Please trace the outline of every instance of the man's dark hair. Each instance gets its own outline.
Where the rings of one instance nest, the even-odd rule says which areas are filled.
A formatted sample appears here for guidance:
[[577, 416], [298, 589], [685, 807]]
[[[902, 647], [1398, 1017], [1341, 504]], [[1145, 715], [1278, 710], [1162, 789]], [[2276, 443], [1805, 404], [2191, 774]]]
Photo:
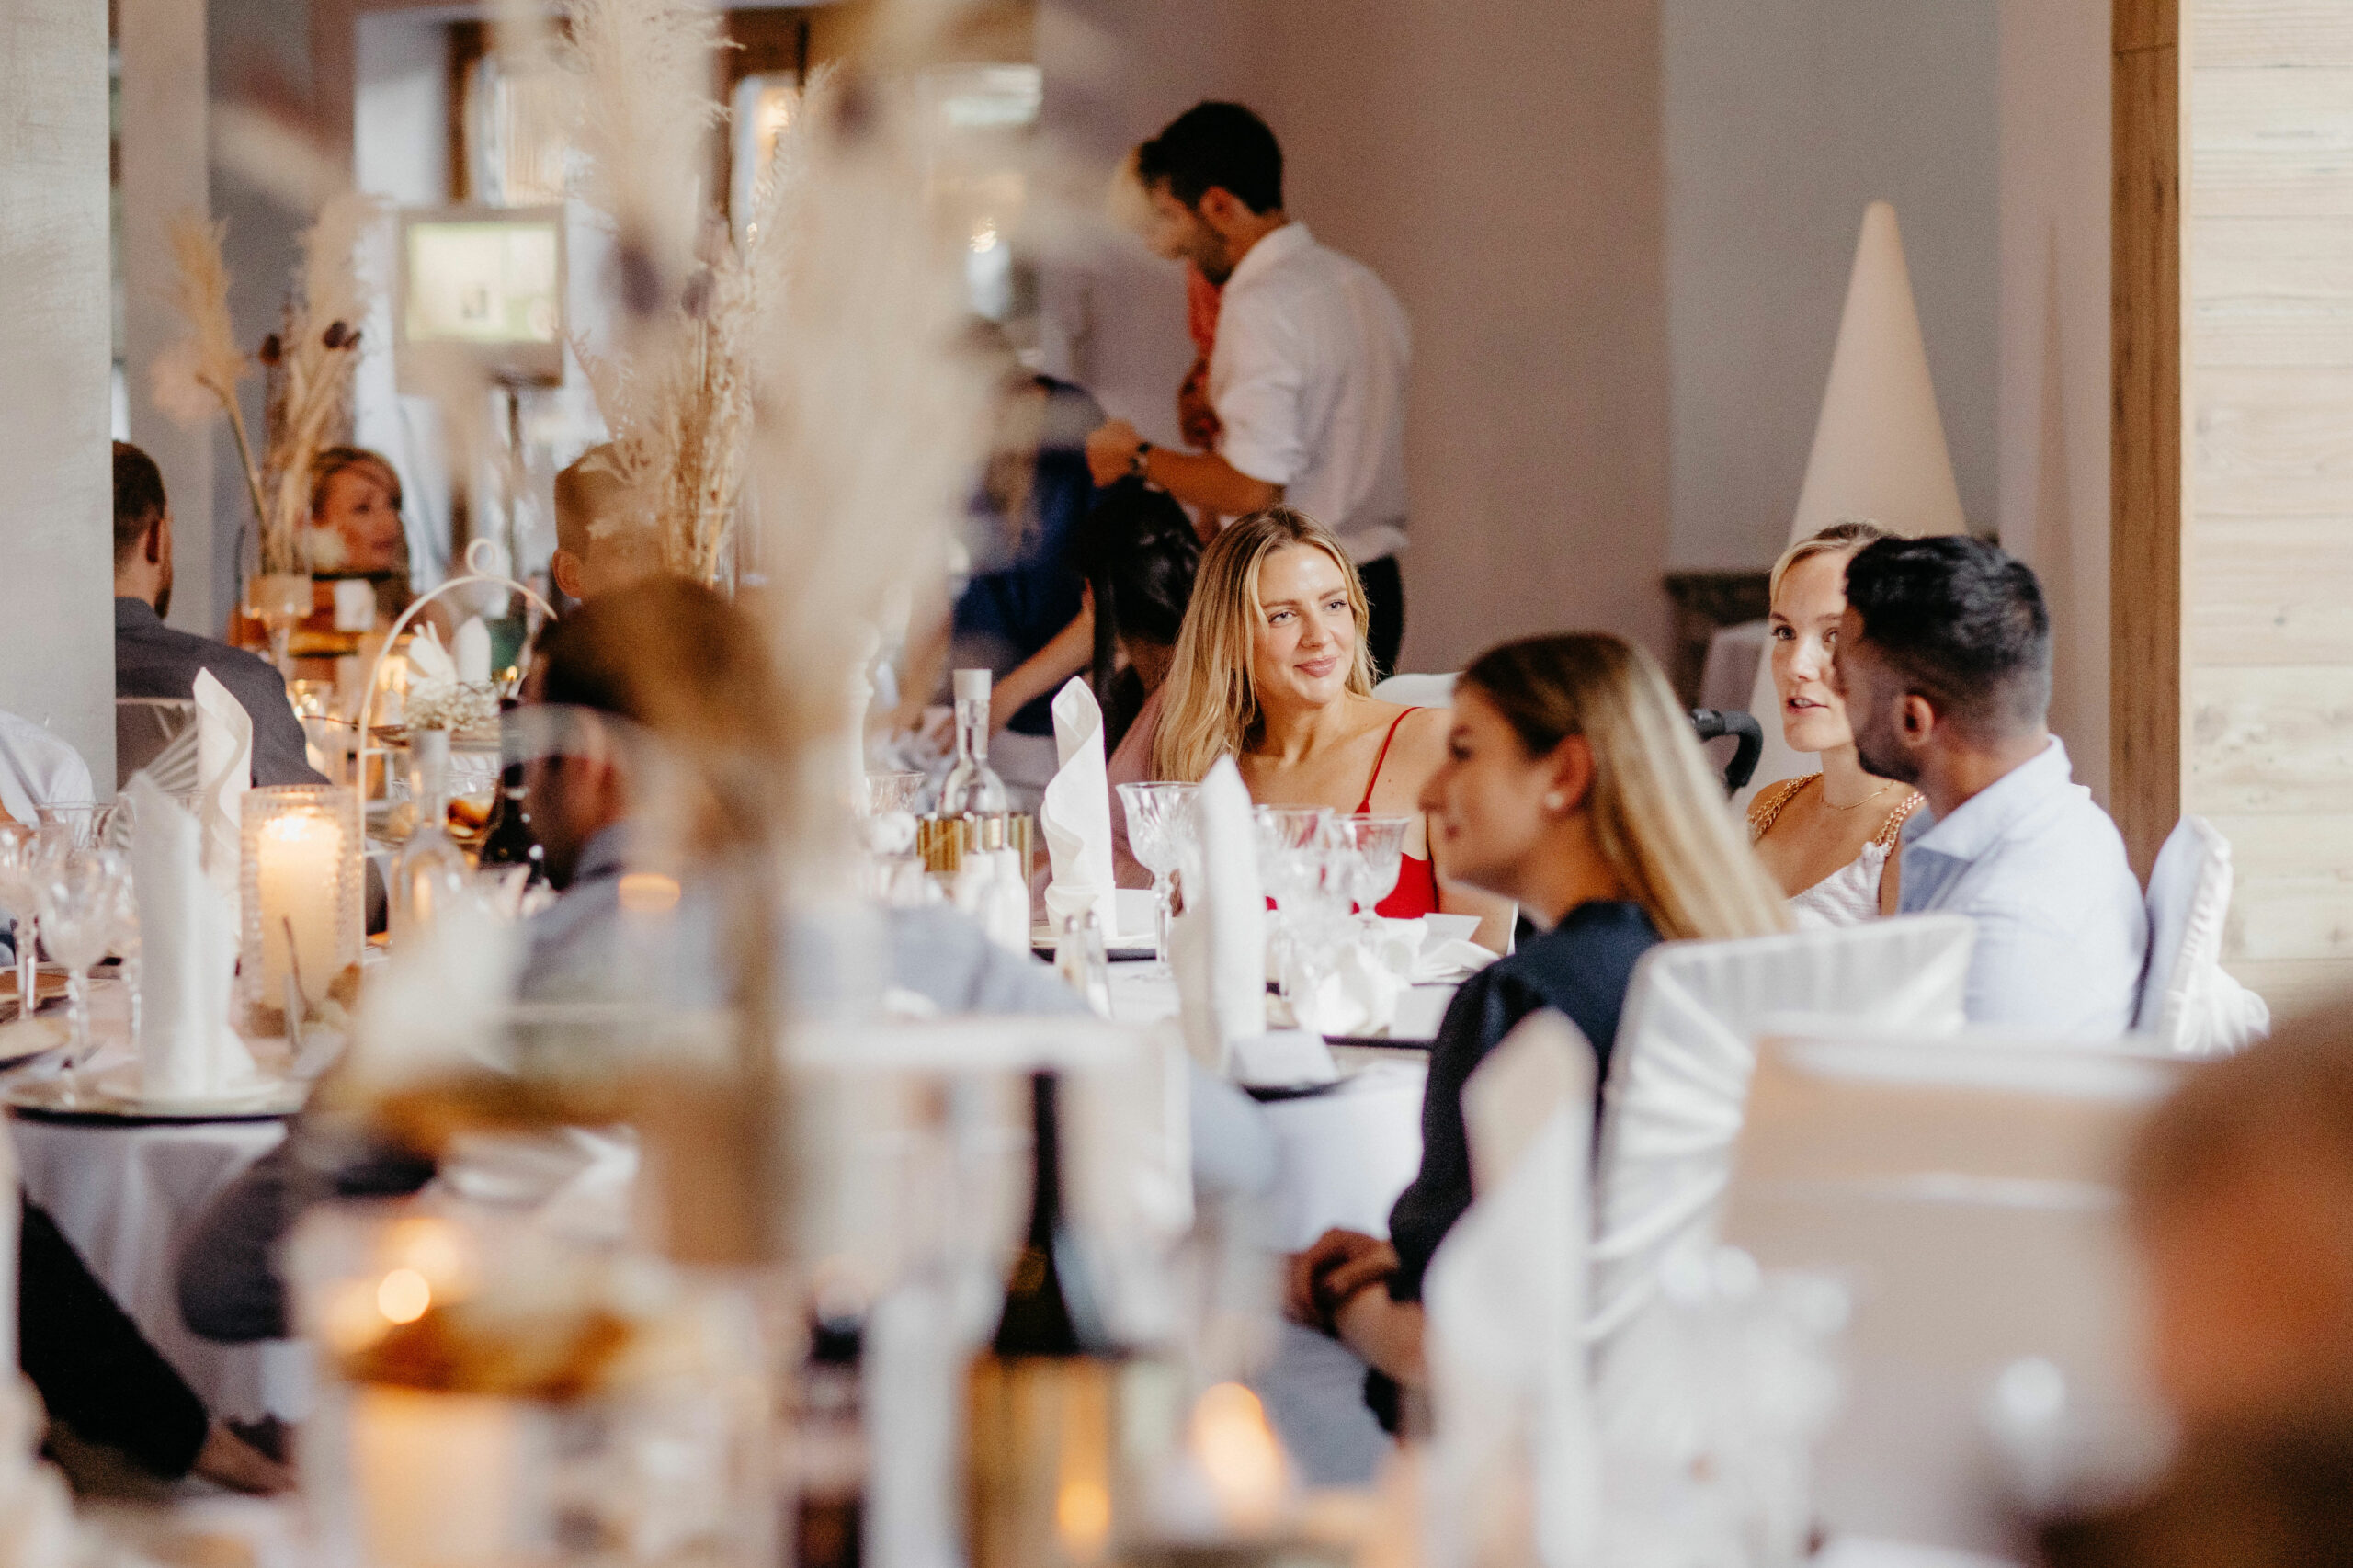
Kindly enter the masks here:
[[2013, 734], [2044, 721], [2051, 692], [2050, 622], [2033, 570], [1994, 545], [1963, 535], [1885, 540], [1870, 544], [1849, 558], [1845, 597], [1861, 619], [1863, 636], [1915, 691], [1969, 733], [1994, 739]]
[[1164, 183], [1172, 196], [1189, 209], [1197, 206], [1210, 187], [1222, 187], [1257, 214], [1282, 208], [1282, 155], [1275, 134], [1255, 112], [1237, 103], [1210, 101], [1188, 110], [1137, 149], [1135, 172], [1146, 189]]
[[166, 496], [160, 471], [152, 458], [135, 445], [119, 440], [112, 443], [113, 504], [113, 561], [119, 569], [142, 544], [166, 511]]

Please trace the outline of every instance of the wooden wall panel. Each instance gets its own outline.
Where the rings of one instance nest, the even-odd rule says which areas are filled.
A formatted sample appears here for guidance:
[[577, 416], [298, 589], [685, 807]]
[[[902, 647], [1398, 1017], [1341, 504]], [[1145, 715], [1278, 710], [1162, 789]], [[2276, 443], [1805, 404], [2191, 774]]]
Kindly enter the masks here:
[[2178, 21], [2173, 0], [2116, 0], [2112, 15], [2113, 215], [2111, 232], [2111, 645], [2110, 804], [2135, 868], [2144, 877], [2179, 812], [2182, 757], [2182, 487], [2180, 122]]
[[2226, 937], [2226, 962], [2284, 1012], [2353, 986], [2353, 5], [2342, 0], [2189, 0], [2185, 243], [2189, 324], [2183, 386], [2188, 429], [2184, 626], [2188, 733], [2183, 761], [2184, 809], [2209, 814], [2233, 841], [2239, 881]]

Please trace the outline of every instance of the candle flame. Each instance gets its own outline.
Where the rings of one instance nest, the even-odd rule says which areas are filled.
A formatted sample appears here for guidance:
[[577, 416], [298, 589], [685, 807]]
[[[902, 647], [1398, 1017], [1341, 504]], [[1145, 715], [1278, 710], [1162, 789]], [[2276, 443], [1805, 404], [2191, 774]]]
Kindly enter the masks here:
[[1227, 1528], [1248, 1533], [1263, 1532], [1273, 1526], [1279, 1516], [1288, 1486], [1287, 1466], [1279, 1441], [1267, 1422], [1261, 1402], [1246, 1386], [1228, 1381], [1206, 1390], [1195, 1405], [1190, 1421], [1190, 1446], [1214, 1496], [1220, 1515]]
[[415, 1269], [404, 1267], [393, 1270], [383, 1278], [377, 1290], [377, 1305], [383, 1317], [394, 1324], [406, 1324], [418, 1321], [432, 1305], [432, 1290], [425, 1277]]
[[1073, 1558], [1085, 1563], [1099, 1556], [1108, 1540], [1111, 1509], [1108, 1491], [1101, 1482], [1087, 1478], [1076, 1478], [1065, 1481], [1059, 1489], [1056, 1503], [1056, 1524], [1058, 1532]]

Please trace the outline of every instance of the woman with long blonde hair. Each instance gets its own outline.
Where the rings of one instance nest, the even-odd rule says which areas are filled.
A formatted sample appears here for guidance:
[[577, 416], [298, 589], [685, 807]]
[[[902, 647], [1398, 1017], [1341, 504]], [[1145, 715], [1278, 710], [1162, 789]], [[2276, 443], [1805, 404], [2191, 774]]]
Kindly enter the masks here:
[[1779, 892], [1748, 848], [1683, 711], [1650, 655], [1608, 633], [1576, 633], [1505, 643], [1474, 661], [1459, 680], [1444, 761], [1426, 783], [1422, 802], [1453, 876], [1522, 907], [1543, 934], [1465, 983], [1451, 1004], [1433, 1047], [1423, 1117], [1424, 1152], [1419, 1174], [1391, 1211], [1390, 1241], [1334, 1230], [1292, 1260], [1285, 1306], [1293, 1319], [1337, 1336], [1376, 1369], [1406, 1384], [1423, 1381], [1421, 1282], [1431, 1255], [1472, 1199], [1461, 1091], [1476, 1064], [1529, 1014], [1549, 1006], [1573, 1020], [1597, 1054], [1596, 1085], [1605, 1083], [1627, 987], [1639, 958], [1661, 940], [1739, 938], [1785, 930], [1790, 920]]
[[1844, 519], [1790, 546], [1769, 574], [1769, 659], [1784, 736], [1793, 751], [1819, 754], [1820, 771], [1768, 786], [1756, 794], [1748, 817], [1756, 855], [1787, 894], [1801, 924], [1846, 926], [1895, 911], [1900, 867], [1896, 852], [1904, 824], [1925, 798], [1915, 789], [1866, 772], [1860, 763], [1842, 699], [1831, 684], [1838, 626], [1846, 607], [1845, 567], [1856, 551], [1889, 534], [1867, 519]]
[[1219, 757], [1232, 756], [1256, 803], [1411, 818], [1397, 886], [1376, 908], [1385, 917], [1412, 918], [1439, 911], [1478, 915], [1480, 940], [1499, 952], [1509, 940], [1509, 906], [1450, 884], [1419, 803], [1423, 783], [1441, 761], [1448, 722], [1444, 710], [1408, 708], [1374, 699], [1367, 602], [1356, 569], [1334, 535], [1304, 513], [1277, 506], [1235, 520], [1204, 551], [1167, 680], [1154, 744], [1154, 772], [1162, 779], [1198, 781]]

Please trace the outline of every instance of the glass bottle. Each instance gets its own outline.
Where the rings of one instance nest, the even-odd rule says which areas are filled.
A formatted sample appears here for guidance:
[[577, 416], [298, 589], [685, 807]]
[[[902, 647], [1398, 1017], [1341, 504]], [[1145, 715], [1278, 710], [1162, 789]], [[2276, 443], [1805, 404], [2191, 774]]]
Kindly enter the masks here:
[[412, 731], [409, 742], [409, 785], [416, 824], [394, 862], [389, 913], [391, 939], [396, 948], [422, 936], [451, 898], [465, 895], [472, 873], [466, 858], [447, 832], [449, 733], [445, 730]]
[[530, 881], [544, 881], [543, 851], [532, 830], [522, 764], [512, 764], [503, 769], [490, 817], [478, 853], [481, 866], [524, 865], [530, 867]]
[[862, 1326], [857, 1319], [818, 1315], [813, 1319], [810, 1350], [800, 1381], [794, 1424], [798, 1494], [795, 1511], [794, 1559], [798, 1568], [859, 1568], [868, 1461], [861, 1385]]
[[946, 819], [1000, 816], [1008, 811], [1008, 799], [1002, 779], [988, 765], [992, 673], [985, 669], [957, 669], [953, 674], [956, 760], [941, 789], [938, 815]]
[[1008, 1278], [1005, 1305], [989, 1347], [975, 1358], [967, 1380], [966, 1438], [967, 1558], [970, 1568], [1091, 1568], [1107, 1561], [1114, 1535], [1118, 1357], [1104, 1330], [1064, 1215], [1056, 1076], [1044, 1071], [1031, 1075], [1034, 1194], [1026, 1240]]

